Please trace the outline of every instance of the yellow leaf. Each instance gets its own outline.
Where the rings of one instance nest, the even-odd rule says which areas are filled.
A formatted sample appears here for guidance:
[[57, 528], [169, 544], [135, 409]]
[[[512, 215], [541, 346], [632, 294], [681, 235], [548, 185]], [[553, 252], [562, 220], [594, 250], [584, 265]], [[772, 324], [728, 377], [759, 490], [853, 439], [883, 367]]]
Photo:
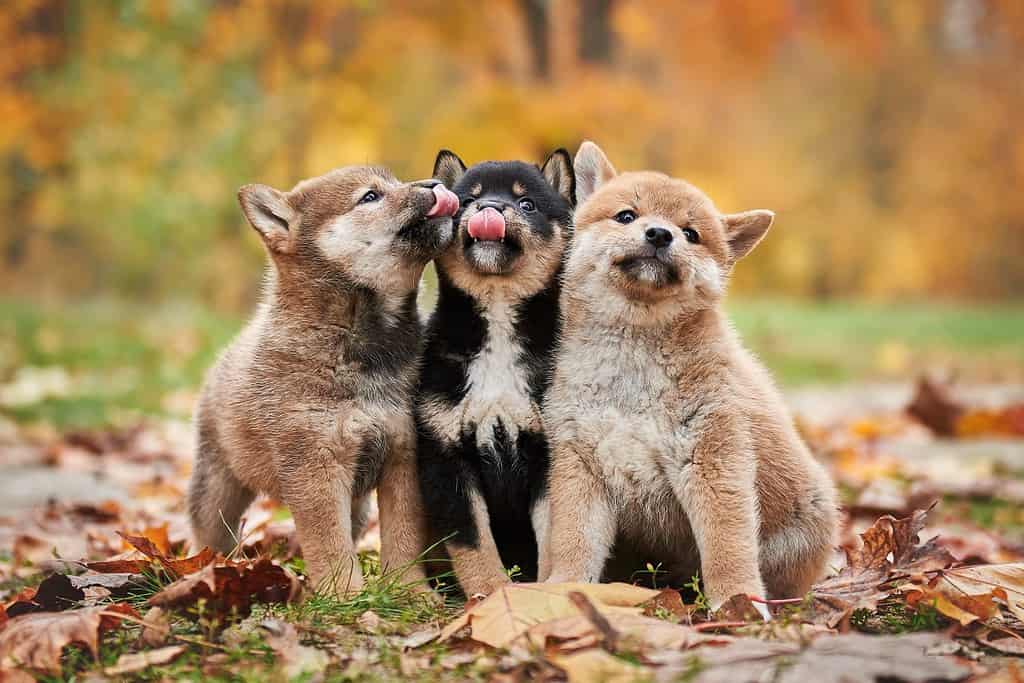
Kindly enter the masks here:
[[600, 612], [639, 614], [642, 610], [638, 606], [658, 595], [658, 591], [622, 583], [596, 584], [567, 583], [563, 584], [524, 584], [506, 585], [472, 607], [445, 628], [439, 639], [444, 641], [466, 626], [471, 626], [471, 639], [496, 647], [506, 647], [535, 624], [580, 614], [568, 597], [569, 592], [579, 592], [585, 594]]

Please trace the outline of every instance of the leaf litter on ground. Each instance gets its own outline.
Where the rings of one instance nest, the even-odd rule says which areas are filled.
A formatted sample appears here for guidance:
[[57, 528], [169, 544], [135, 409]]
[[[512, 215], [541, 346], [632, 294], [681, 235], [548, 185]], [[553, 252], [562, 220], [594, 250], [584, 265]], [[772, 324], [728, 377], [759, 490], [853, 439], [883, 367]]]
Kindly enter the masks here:
[[[203, 549], [189, 553], [182, 497], [190, 459], [181, 429], [143, 424], [121, 433], [115, 430], [57, 436], [57, 443], [35, 437], [18, 458], [39, 457], [40, 466], [91, 473], [117, 480], [130, 495], [112, 501], [54, 501], [0, 520], [0, 649], [0, 681], [29, 671], [54, 674], [69, 663], [67, 645], [79, 644], [90, 656], [127, 623], [130, 635], [94, 672], [128, 679], [153, 672], [200, 671], [213, 679], [230, 678], [237, 661], [247, 661], [269, 678], [381, 675], [430, 678], [471, 676], [503, 680], [668, 680], [678, 674], [700, 681], [760, 679], [796, 680], [807, 671], [824, 680], [868, 680], [887, 675], [905, 680], [956, 680], [998, 671], [1006, 656], [1022, 656], [1022, 566], [1024, 517], [1005, 507], [993, 507], [994, 525], [982, 529], [986, 501], [1012, 500], [1023, 473], [971, 457], [958, 464], [956, 443], [968, 439], [1014, 439], [1015, 406], [977, 405], [958, 399], [950, 437], [943, 437], [912, 413], [858, 416], [832, 423], [800, 422], [804, 434], [847, 492], [848, 521], [836, 570], [803, 600], [769, 603], [775, 620], [764, 624], [747, 596], [736, 596], [727, 614], [709, 615], [689, 588], [652, 590], [628, 585], [584, 586], [514, 584], [454, 615], [452, 604], [411, 609], [412, 592], [377, 577], [371, 551], [366, 593], [344, 603], [308, 592], [299, 605], [302, 565], [291, 519], [275, 501], [259, 500], [250, 510], [236, 553], [227, 559]], [[942, 453], [938, 459], [904, 460], [900, 454], [908, 444]], [[120, 624], [113, 620], [126, 599], [146, 616], [124, 613]], [[360, 547], [373, 550], [377, 543], [375, 518]], [[236, 643], [223, 627], [251, 621]], [[963, 656], [984, 661], [965, 669]]]

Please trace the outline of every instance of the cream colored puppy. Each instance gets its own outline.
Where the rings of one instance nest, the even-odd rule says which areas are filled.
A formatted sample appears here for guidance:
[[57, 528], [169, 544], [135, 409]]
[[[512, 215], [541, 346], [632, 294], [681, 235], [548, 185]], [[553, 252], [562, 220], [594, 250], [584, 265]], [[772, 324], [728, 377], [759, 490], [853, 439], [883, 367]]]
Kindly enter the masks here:
[[737, 261], [751, 251], [772, 224], [773, 214], [765, 210], [723, 215], [701, 191], [686, 182], [653, 172], [618, 174], [598, 146], [586, 141], [576, 156], [577, 193], [576, 232], [566, 268], [562, 300], [563, 336], [543, 417], [552, 449], [550, 535], [540, 570], [552, 582], [625, 579], [646, 560], [661, 565], [678, 585], [699, 570], [712, 609], [736, 594], [786, 598], [803, 595], [822, 573], [836, 534], [837, 504], [833, 485], [800, 438], [767, 370], [744, 348], [720, 307], [728, 276]]

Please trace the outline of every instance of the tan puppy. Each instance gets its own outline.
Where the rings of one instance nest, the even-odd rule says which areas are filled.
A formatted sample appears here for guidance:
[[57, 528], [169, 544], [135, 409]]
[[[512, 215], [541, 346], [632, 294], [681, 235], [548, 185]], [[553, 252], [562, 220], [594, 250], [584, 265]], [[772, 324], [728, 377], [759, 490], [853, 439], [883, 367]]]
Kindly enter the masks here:
[[264, 240], [271, 260], [264, 297], [255, 315], [209, 373], [197, 407], [198, 449], [189, 495], [191, 521], [197, 542], [227, 553], [235, 544], [240, 517], [256, 493], [264, 492], [285, 502], [292, 512], [310, 576], [319, 587], [342, 595], [359, 590], [363, 583], [354, 546], [365, 524], [369, 494], [381, 478], [382, 562], [394, 568], [413, 561], [425, 541], [416, 518], [403, 508], [416, 505], [397, 492], [416, 491], [411, 393], [416, 377], [420, 342], [415, 293], [425, 264], [450, 244], [457, 198], [435, 180], [402, 184], [384, 168], [346, 167], [301, 183], [287, 194], [261, 184], [242, 187], [238, 197], [247, 219]]
[[712, 609], [736, 594], [785, 598], [803, 595], [822, 572], [834, 540], [837, 518], [835, 492], [827, 475], [802, 442], [768, 373], [742, 345], [719, 306], [730, 271], [766, 234], [774, 215], [766, 210], [722, 216], [706, 196], [690, 184], [652, 171], [618, 175], [598, 146], [586, 141], [576, 155], [577, 194], [576, 233], [566, 268], [562, 302], [563, 332], [553, 383], [544, 408], [544, 424], [552, 445], [551, 532], [540, 572], [553, 582], [626, 578], [639, 560], [661, 563], [672, 581], [685, 581], [699, 568]]

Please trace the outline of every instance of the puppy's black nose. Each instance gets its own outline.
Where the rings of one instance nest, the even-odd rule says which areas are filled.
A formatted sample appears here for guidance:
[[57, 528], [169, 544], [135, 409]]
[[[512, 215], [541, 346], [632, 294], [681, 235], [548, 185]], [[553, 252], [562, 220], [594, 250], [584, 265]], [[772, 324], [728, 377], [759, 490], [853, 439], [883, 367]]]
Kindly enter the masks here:
[[494, 209], [500, 213], [506, 208], [507, 204], [504, 202], [496, 200], [482, 200], [475, 203], [479, 211], [489, 207]]
[[645, 237], [647, 242], [658, 248], [669, 245], [673, 240], [673, 235], [669, 230], [661, 227], [650, 227], [645, 232]]
[[443, 183], [439, 180], [431, 178], [429, 179], [418, 181], [411, 183], [414, 187], [420, 187], [430, 189]]

